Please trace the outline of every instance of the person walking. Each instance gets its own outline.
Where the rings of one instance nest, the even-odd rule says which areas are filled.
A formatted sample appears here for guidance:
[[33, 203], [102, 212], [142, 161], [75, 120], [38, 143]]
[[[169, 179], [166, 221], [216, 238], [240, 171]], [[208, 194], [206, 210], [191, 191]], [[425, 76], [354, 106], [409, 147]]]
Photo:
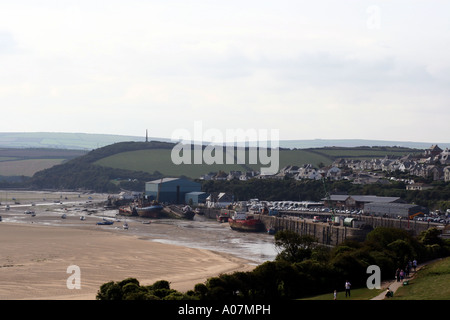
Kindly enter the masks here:
[[396, 273], [396, 278], [397, 282], [400, 282], [400, 268], [397, 268]]
[[417, 265], [417, 261], [415, 258], [412, 263], [414, 271], [415, 273], [416, 271]]
[[347, 295], [349, 298], [350, 296], [351, 283], [347, 280], [345, 283], [345, 293], [347, 299]]

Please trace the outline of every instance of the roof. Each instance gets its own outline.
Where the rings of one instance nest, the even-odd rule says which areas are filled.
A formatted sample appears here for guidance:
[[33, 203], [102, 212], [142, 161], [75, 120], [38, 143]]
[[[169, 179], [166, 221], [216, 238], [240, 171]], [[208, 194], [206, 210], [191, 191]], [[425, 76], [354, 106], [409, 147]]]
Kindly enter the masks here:
[[418, 205], [411, 204], [395, 203], [369, 203], [364, 206], [368, 208], [375, 208], [373, 207], [380, 208], [389, 208], [404, 209], [408, 209], [416, 207], [421, 207]]
[[156, 184], [163, 183], [176, 180], [178, 180], [181, 178], [162, 178], [164, 179], [159, 179], [147, 182], [147, 183], [151, 183]]
[[[371, 195], [330, 195], [331, 202], [332, 201], [345, 201], [349, 198], [351, 197], [353, 199], [357, 202], [369, 202], [374, 203], [372, 202], [383, 203], [390, 203], [396, 201], [397, 201], [401, 198], [397, 197], [382, 197]], [[325, 198], [321, 199], [324, 200], [328, 200]]]

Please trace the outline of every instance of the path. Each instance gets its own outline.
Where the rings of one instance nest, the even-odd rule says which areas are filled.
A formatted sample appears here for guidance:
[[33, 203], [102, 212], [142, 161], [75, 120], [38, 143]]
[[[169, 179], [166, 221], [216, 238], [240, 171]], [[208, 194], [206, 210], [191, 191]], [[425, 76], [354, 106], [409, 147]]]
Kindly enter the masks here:
[[403, 286], [403, 282], [412, 280], [419, 270], [424, 266], [440, 259], [436, 259], [436, 260], [429, 261], [418, 265], [415, 272], [413, 271], [412, 270], [409, 277], [405, 277], [404, 281], [400, 281], [397, 282], [396, 280], [385, 282], [381, 287], [385, 290], [382, 292], [377, 296], [371, 299], [372, 300], [384, 300], [385, 298], [386, 290], [388, 288], [392, 291], [394, 292], [394, 297], [396, 291], [399, 287]]

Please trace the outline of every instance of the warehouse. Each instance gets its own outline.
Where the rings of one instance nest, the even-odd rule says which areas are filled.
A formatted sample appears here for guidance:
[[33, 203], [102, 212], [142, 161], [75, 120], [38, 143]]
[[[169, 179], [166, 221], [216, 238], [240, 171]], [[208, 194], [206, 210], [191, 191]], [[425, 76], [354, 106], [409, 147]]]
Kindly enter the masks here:
[[413, 217], [421, 215], [428, 214], [428, 209], [424, 207], [418, 205], [397, 203], [368, 203], [364, 205], [364, 214], [376, 216], [381, 216], [393, 218], [397, 218], [399, 217], [404, 218]]
[[185, 194], [185, 203], [188, 204], [197, 205], [203, 203], [203, 204], [206, 203], [206, 199], [208, 195], [204, 192], [193, 191], [195, 192], [190, 192]]
[[146, 182], [145, 189], [145, 193], [148, 198], [153, 199], [157, 199], [159, 202], [164, 203], [181, 204], [185, 202], [185, 197], [187, 193], [194, 192], [201, 192], [201, 185], [193, 181], [183, 178], [164, 178], [157, 180]]

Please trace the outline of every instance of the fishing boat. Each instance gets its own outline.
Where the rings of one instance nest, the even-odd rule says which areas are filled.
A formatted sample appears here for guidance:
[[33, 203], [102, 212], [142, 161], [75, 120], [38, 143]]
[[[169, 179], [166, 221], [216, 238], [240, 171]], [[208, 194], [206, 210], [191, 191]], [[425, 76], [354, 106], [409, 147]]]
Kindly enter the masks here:
[[260, 232], [265, 230], [264, 223], [258, 218], [256, 218], [252, 215], [245, 212], [235, 212], [228, 220], [231, 229], [238, 231], [255, 232]]

